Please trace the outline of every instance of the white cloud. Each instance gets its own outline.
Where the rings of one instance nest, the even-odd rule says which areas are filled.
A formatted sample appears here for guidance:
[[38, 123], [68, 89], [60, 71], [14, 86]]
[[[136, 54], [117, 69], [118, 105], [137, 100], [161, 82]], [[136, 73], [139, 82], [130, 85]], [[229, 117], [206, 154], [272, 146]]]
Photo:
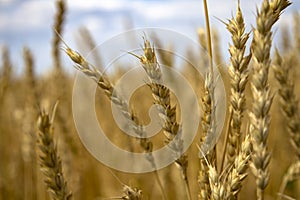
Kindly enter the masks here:
[[91, 32], [99, 30], [103, 30], [103, 28], [105, 24], [104, 20], [96, 16], [89, 16], [85, 18], [84, 18], [81, 23], [84, 26], [90, 30]]
[[51, 1], [40, 1], [34, 0], [36, 1], [24, 1], [14, 8], [10, 13], [4, 12], [3, 11], [0, 15], [0, 30], [13, 31], [20, 31], [36, 29], [47, 26], [52, 23], [52, 17], [54, 12], [54, 8]]
[[8, 5], [13, 3], [17, 1], [18, 0], [0, 0], [0, 5]]
[[82, 10], [99, 9], [111, 10], [122, 9], [128, 5], [129, 3], [125, 0], [100, 0], [102, 1], [96, 0], [88, 0], [84, 1], [80, 0], [68, 0], [67, 2], [69, 6], [70, 9]]

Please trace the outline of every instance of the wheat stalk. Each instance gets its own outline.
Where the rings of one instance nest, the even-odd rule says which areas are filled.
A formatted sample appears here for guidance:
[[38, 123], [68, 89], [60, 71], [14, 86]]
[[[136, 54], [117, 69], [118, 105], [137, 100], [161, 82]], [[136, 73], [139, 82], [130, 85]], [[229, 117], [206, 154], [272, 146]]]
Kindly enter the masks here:
[[[141, 147], [148, 153], [151, 153], [153, 146], [152, 142], [148, 139], [144, 137], [146, 134], [143, 129], [142, 125], [140, 125], [138, 118], [130, 108], [128, 102], [123, 99], [117, 92], [114, 88], [113, 84], [98, 70], [93, 66], [85, 60], [85, 58], [75, 51], [71, 49], [67, 45], [65, 51], [70, 58], [75, 64], [75, 68], [97, 83], [98, 87], [103, 90], [108, 98], [121, 109], [122, 113], [126, 118], [132, 126], [133, 129], [137, 135], [141, 137], [140, 142]], [[150, 158], [151, 161], [154, 158]]]
[[254, 61], [253, 70], [253, 77], [251, 81], [253, 100], [252, 110], [249, 116], [250, 118], [250, 131], [253, 149], [251, 168], [253, 173], [256, 178], [257, 194], [257, 198], [260, 200], [264, 200], [264, 191], [268, 184], [269, 180], [269, 174], [268, 167], [270, 160], [270, 155], [267, 148], [267, 140], [269, 131], [270, 117], [269, 111], [272, 103], [272, 99], [268, 82], [268, 76], [270, 64], [270, 53], [272, 41], [272, 34], [271, 29], [275, 22], [278, 20], [281, 13], [290, 3], [288, 0], [275, 0], [271, 2], [264, 0], [259, 11], [257, 11], [256, 27], [253, 31], [253, 40], [251, 49]]
[[201, 63], [200, 66], [208, 66], [209, 64], [209, 62], [207, 54], [207, 41], [205, 31], [203, 28], [199, 28], [197, 31], [198, 39], [200, 46], [202, 47], [200, 51], [200, 55], [199, 55], [201, 59], [200, 58]]
[[[146, 136], [143, 126], [140, 122], [138, 118], [129, 106], [128, 102], [123, 99], [114, 88], [111, 82], [104, 76], [93, 66], [84, 59], [79, 53], [74, 51], [67, 46], [66, 50], [65, 50], [67, 54], [72, 60], [75, 64], [75, 68], [83, 73], [92, 79], [97, 83], [98, 87], [102, 89], [110, 100], [116, 105], [117, 105], [122, 112], [123, 116], [126, 118], [137, 136], [139, 136], [138, 140], [140, 145], [144, 150], [147, 154], [146, 158], [150, 163], [153, 167], [155, 169], [157, 168], [155, 162], [152, 152], [153, 148], [153, 144]], [[166, 195], [164, 192], [163, 186], [156, 169], [154, 172], [155, 177], [159, 185], [163, 198], [167, 200]]]
[[[215, 88], [213, 64], [213, 57], [209, 18], [207, 2], [206, 0], [203, 0], [206, 24], [206, 39], [205, 36], [204, 31], [199, 30], [198, 33], [200, 44], [203, 48], [208, 50], [209, 73], [206, 74], [204, 88], [204, 94], [202, 98], [202, 105], [204, 113], [201, 120], [203, 135], [200, 141], [201, 145], [199, 149], [200, 165], [200, 169], [198, 178], [198, 182], [200, 187], [200, 192], [198, 196], [201, 199], [210, 199], [208, 198], [216, 199], [221, 198], [223, 194], [223, 186], [216, 182], [212, 185], [212, 175], [216, 175], [217, 171], [216, 145], [212, 150], [209, 149], [212, 141], [212, 137], [216, 129], [215, 104], [215, 99], [214, 90]], [[208, 177], [209, 183], [208, 185], [207, 177]], [[218, 193], [220, 189], [221, 193]]]

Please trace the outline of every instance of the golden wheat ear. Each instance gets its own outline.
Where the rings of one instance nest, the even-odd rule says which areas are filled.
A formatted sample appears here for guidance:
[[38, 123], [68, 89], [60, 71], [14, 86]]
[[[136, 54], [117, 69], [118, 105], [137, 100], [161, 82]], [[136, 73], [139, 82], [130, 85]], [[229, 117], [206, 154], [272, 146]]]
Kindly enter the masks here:
[[[53, 26], [56, 33], [53, 38], [52, 45], [52, 54], [54, 63], [53, 63], [56, 70], [61, 71], [62, 69], [61, 62], [61, 58], [59, 50], [60, 41], [61, 41], [60, 37], [58, 37], [62, 32], [65, 19], [66, 8], [66, 4], [64, 0], [57, 0], [56, 3], [56, 11], [57, 11], [55, 15], [54, 25]], [[60, 34], [57, 34], [58, 33]]]
[[38, 142], [40, 165], [41, 170], [45, 177], [45, 183], [50, 194], [53, 199], [58, 199], [62, 200], [67, 199], [71, 199], [72, 195], [67, 185], [67, 180], [66, 182], [65, 176], [62, 169], [62, 162], [57, 150], [56, 144], [53, 137], [54, 133], [53, 122], [56, 109], [58, 103], [56, 103], [52, 111], [52, 117], [44, 111], [40, 112], [37, 122], [37, 126], [39, 131], [38, 136]]
[[272, 27], [278, 20], [281, 14], [286, 7], [290, 5], [289, 0], [274, 0], [270, 2], [269, 0], [263, 0], [260, 10], [257, 11], [256, 26], [253, 30], [253, 40], [251, 45], [251, 49], [254, 61], [253, 66], [253, 74], [251, 82], [253, 99], [252, 109], [249, 115], [250, 121], [250, 132], [253, 150], [253, 154], [250, 166], [253, 173], [256, 179], [256, 191], [258, 200], [264, 200], [264, 192], [269, 182], [269, 167], [271, 156], [268, 150], [267, 140], [268, 140], [270, 121], [270, 110], [273, 100], [269, 84], [269, 71], [271, 60], [270, 56], [272, 43]]
[[244, 112], [246, 108], [246, 97], [245, 92], [246, 86], [248, 82], [248, 68], [251, 58], [251, 52], [249, 55], [245, 55], [246, 49], [246, 44], [249, 38], [250, 33], [245, 33], [245, 24], [243, 15], [239, 3], [237, 9], [235, 19], [234, 17], [225, 24], [227, 29], [231, 34], [232, 42], [229, 47], [230, 59], [230, 64], [228, 68], [228, 73], [230, 77], [231, 88], [230, 99], [230, 107], [229, 109], [232, 114], [232, 118], [230, 121], [230, 125], [228, 139], [228, 145], [226, 150], [226, 154], [227, 158], [229, 164], [232, 164], [239, 151], [240, 146], [240, 142], [242, 135], [242, 128], [243, 118]]
[[165, 143], [169, 143], [170, 141], [174, 141], [174, 145], [170, 146], [171, 150], [175, 153], [180, 156], [175, 162], [180, 169], [186, 191], [187, 199], [189, 200], [191, 199], [191, 195], [187, 172], [188, 161], [187, 156], [183, 151], [182, 147], [183, 139], [175, 136], [181, 134], [181, 124], [178, 123], [176, 117], [176, 105], [172, 105], [170, 95], [170, 89], [160, 83], [163, 83], [163, 75], [158, 61], [156, 57], [155, 50], [153, 45], [151, 45], [150, 41], [145, 38], [144, 39], [143, 54], [140, 60], [141, 65], [147, 74], [150, 82], [148, 85], [152, 93], [152, 96], [154, 100], [154, 104], [161, 106], [161, 109], [159, 109], [159, 115], [162, 121], [163, 121], [162, 128], [165, 135]]

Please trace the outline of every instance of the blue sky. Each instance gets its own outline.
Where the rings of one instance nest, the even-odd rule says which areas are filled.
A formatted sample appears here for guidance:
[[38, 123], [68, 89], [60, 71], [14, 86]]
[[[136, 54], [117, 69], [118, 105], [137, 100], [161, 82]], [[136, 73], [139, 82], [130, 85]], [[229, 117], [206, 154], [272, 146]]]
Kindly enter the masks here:
[[[78, 39], [78, 29], [83, 26], [87, 27], [92, 33], [97, 43], [101, 43], [113, 36], [123, 32], [129, 28], [157, 27], [171, 29], [197, 40], [196, 29], [204, 26], [204, 17], [202, 0], [95, 0], [67, 0], [68, 8], [63, 37], [73, 48], [77, 48], [75, 40], [76, 35]], [[44, 71], [49, 69], [51, 65], [51, 51], [50, 47], [52, 35], [53, 17], [55, 13], [55, 0], [0, 0], [0, 46], [6, 44], [10, 49], [13, 64], [17, 67], [17, 71], [21, 71], [23, 67], [22, 56], [22, 50], [25, 45], [31, 48], [35, 57], [35, 64], [39, 72]], [[211, 22], [213, 27], [217, 28], [220, 33], [224, 57], [228, 59], [227, 47], [231, 37], [221, 22], [215, 18], [219, 18], [224, 20], [230, 18], [236, 8], [237, 0], [209, 0], [208, 4], [211, 16]], [[241, 6], [244, 13], [247, 25], [249, 31], [255, 23], [255, 17], [256, 5], [260, 5], [261, 0], [241, 0]], [[293, 11], [300, 11], [300, 0], [295, 0], [283, 15], [278, 26], [285, 24], [292, 25]], [[66, 59], [66, 64], [71, 65]], [[72, 71], [71, 67], [66, 70]]]

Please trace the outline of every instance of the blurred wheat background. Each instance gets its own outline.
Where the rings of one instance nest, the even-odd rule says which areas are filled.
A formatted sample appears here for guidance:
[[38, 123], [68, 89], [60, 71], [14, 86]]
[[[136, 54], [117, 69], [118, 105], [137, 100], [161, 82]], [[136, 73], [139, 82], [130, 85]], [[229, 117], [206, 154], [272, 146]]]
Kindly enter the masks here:
[[[131, 199], [283, 199], [300, 199], [300, 121], [298, 108], [300, 67], [300, 15], [296, 11], [288, 24], [272, 27], [277, 20], [287, 21], [285, 15], [294, 5], [288, 7], [288, 1], [280, 0], [261, 0], [257, 6], [258, 10], [252, 10], [254, 19], [252, 26], [244, 21], [243, 12], [246, 8], [233, 1], [229, 2], [237, 8], [227, 13], [233, 13], [229, 20], [221, 19], [223, 28], [227, 29], [228, 39], [225, 53], [220, 32], [214, 26], [211, 31], [212, 45], [207, 42], [209, 38], [205, 27], [193, 27], [197, 40], [202, 47], [201, 52], [195, 52], [185, 49], [186, 57], [201, 68], [208, 69], [210, 65], [210, 48], [212, 47], [212, 58], [219, 71], [224, 82], [227, 98], [227, 106], [225, 125], [220, 139], [215, 148], [205, 158], [199, 158], [198, 145], [204, 142], [206, 137], [214, 131], [219, 122], [213, 121], [214, 107], [219, 105], [214, 98], [213, 80], [210, 73], [205, 77], [198, 76], [194, 68], [188, 65], [180, 66], [180, 71], [190, 82], [197, 94], [201, 111], [201, 121], [197, 135], [191, 147], [173, 164], [163, 169], [145, 174], [129, 174], [110, 169], [92, 157], [82, 144], [77, 133], [72, 116], [72, 92], [76, 69], [90, 77], [95, 77], [99, 88], [96, 95], [96, 109], [101, 126], [109, 139], [114, 143], [124, 149], [137, 152], [150, 152], [165, 145], [164, 141], [173, 140], [180, 122], [176, 121], [180, 116], [180, 106], [176, 107], [178, 101], [169, 90], [150, 80], [160, 79], [160, 71], [151, 74], [151, 65], [159, 63], [176, 68], [174, 55], [156, 49], [152, 46], [174, 51], [172, 44], [164, 44], [159, 35], [149, 36], [145, 41], [135, 38], [141, 42], [143, 55], [136, 59], [146, 70], [151, 83], [150, 87], [145, 85], [134, 93], [127, 107], [119, 102], [121, 109], [129, 113], [130, 119], [136, 126], [149, 123], [148, 110], [153, 102], [164, 107], [163, 115], [169, 120], [162, 125], [162, 131], [156, 136], [148, 140], [139, 140], [125, 136], [114, 121], [110, 105], [112, 98], [113, 85], [126, 71], [126, 66], [116, 66], [113, 72], [103, 76], [92, 68], [82, 55], [88, 53], [98, 44], [91, 31], [85, 27], [78, 28], [78, 49], [70, 49], [62, 42], [59, 35], [64, 36], [68, 4], [65, 0], [52, 1], [55, 8], [53, 23], [51, 48], [51, 68], [37, 72], [36, 55], [26, 46], [22, 49], [24, 67], [20, 69], [15, 66], [15, 60], [20, 60], [9, 53], [12, 44], [8, 43], [1, 47], [0, 92], [0, 199], [101, 199], [110, 198]], [[92, 51], [93, 63], [100, 67], [103, 60], [102, 52]], [[210, 7], [220, 6], [211, 3]], [[67, 57], [71, 58], [65, 63]], [[64, 53], [62, 46], [66, 48]]]

